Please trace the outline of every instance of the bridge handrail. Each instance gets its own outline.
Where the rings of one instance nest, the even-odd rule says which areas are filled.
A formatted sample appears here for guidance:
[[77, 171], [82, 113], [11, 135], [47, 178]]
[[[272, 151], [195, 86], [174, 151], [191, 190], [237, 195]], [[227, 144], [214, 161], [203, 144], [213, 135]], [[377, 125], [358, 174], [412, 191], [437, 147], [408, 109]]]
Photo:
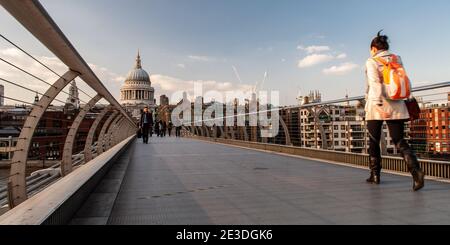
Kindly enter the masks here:
[[[62, 93], [64, 88], [77, 78], [81, 78], [96, 94], [91, 96], [80, 89], [84, 93], [91, 98], [88, 102], [82, 101], [85, 105], [77, 111], [64, 142], [58, 145], [64, 146], [62, 153], [62, 161], [57, 168], [60, 172], [60, 176], [48, 176], [42, 180], [42, 184], [47, 184], [56, 177], [64, 178], [69, 175], [82, 164], [89, 163], [93, 156], [89, 150], [75, 154], [74, 147], [81, 124], [86, 118], [89, 113], [103, 98], [110, 104], [99, 108], [103, 111], [96, 117], [96, 123], [89, 128], [89, 139], [84, 144], [84, 149], [95, 149], [93, 140], [98, 131], [97, 126], [102, 127], [103, 132], [108, 134], [98, 135], [98, 142], [102, 143], [96, 147], [101, 149], [96, 153], [97, 157], [101, 157], [103, 152], [108, 150], [129, 137], [133, 137], [136, 133], [137, 127], [136, 123], [109, 91], [96, 75], [55, 22], [53, 20], [38, 0], [28, 0], [16, 1], [0, 0], [0, 4], [21, 24], [58, 58], [69, 69], [64, 74], [60, 75], [34, 57], [9, 39], [1, 35], [3, 39], [51, 72], [58, 76], [57, 80], [51, 83], [9, 61], [2, 58], [1, 61], [21, 72], [49, 86], [46, 92], [35, 91], [14, 81], [1, 78], [1, 81], [29, 91], [36, 92], [38, 100], [33, 103], [27, 102], [19, 98], [6, 97], [2, 94], [3, 98], [21, 103], [28, 104], [31, 110], [26, 110], [27, 114], [15, 147], [11, 149], [12, 157], [7, 187], [8, 207], [13, 208], [28, 200], [40, 186], [26, 186], [31, 182], [27, 175], [27, 164], [34, 135], [41, 120], [45, 118], [44, 113], [50, 108], [53, 101], [65, 102], [56, 97]], [[103, 142], [110, 142], [104, 146]], [[38, 95], [43, 96], [39, 99]], [[110, 120], [114, 117], [114, 121]]]
[[69, 40], [40, 3], [39, 1], [32, 1], [28, 0], [22, 1], [16, 1], [0, 0], [0, 4], [26, 28], [31, 33], [56, 56], [71, 70], [79, 73], [79, 77], [81, 78], [87, 83], [98, 93], [125, 116], [130, 122], [134, 123], [134, 121], [126, 112], [120, 104], [108, 90], [96, 75], [74, 47]]
[[134, 136], [131, 136], [121, 142], [87, 164], [82, 166], [71, 174], [59, 180], [55, 183], [35, 195], [31, 197], [20, 205], [9, 211], [0, 217], [0, 225], [39, 225], [46, 222], [65, 223], [57, 220], [64, 219], [69, 219], [75, 210], [69, 210], [70, 203], [77, 202], [81, 202], [84, 200], [77, 200], [80, 191], [82, 193], [84, 185], [94, 185], [90, 181], [98, 182], [102, 176], [95, 176], [107, 165], [114, 161], [113, 160], [128, 144], [134, 140]]

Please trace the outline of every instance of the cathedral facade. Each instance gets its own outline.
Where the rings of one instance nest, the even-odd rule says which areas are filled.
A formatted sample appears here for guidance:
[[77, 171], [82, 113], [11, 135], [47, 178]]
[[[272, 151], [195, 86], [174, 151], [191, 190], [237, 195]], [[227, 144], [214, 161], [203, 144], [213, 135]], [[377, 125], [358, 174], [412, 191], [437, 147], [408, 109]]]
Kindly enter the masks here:
[[129, 72], [123, 85], [121, 89], [121, 103], [127, 112], [131, 113], [132, 116], [137, 119], [140, 118], [141, 110], [147, 106], [153, 112], [156, 106], [156, 102], [154, 96], [155, 91], [151, 84], [150, 76], [142, 67], [141, 57], [138, 51], [135, 67]]

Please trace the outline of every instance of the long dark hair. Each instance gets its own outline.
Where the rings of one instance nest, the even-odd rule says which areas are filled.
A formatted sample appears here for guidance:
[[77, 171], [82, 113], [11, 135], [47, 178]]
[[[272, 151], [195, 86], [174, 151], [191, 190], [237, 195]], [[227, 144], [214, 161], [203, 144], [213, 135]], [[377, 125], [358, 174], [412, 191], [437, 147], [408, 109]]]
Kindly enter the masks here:
[[376, 48], [379, 50], [389, 50], [390, 46], [389, 44], [389, 40], [388, 36], [385, 35], [381, 35], [381, 32], [384, 30], [382, 30], [378, 32], [377, 37], [374, 38], [371, 43], [371, 48], [375, 47]]

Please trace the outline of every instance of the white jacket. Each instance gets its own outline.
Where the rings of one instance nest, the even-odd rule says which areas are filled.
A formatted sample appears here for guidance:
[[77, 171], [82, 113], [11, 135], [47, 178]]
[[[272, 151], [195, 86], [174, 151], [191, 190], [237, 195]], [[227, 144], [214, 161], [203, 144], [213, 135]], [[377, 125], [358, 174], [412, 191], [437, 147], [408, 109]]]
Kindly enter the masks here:
[[[386, 95], [383, 83], [382, 72], [383, 66], [377, 62], [372, 58], [369, 58], [366, 63], [367, 86], [366, 93], [366, 104], [365, 108], [367, 121], [372, 120], [402, 120], [409, 119], [409, 114], [405, 102], [401, 100], [397, 101], [391, 100], [386, 97]], [[389, 60], [391, 54], [387, 51], [383, 51], [378, 53], [373, 57], [381, 57], [384, 59]], [[391, 118], [383, 118], [380, 114], [376, 107], [380, 107], [383, 111], [391, 114]], [[402, 62], [399, 56], [399, 62]]]

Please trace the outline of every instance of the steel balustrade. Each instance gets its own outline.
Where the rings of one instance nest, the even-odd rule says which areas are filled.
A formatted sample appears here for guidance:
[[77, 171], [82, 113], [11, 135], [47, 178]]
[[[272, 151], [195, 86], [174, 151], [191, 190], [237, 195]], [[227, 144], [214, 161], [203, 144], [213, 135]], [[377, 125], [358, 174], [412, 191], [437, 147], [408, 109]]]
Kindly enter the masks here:
[[[51, 183], [56, 179], [70, 174], [76, 165], [83, 163], [87, 164], [93, 159], [124, 140], [134, 135], [137, 128], [136, 123], [107, 89], [103, 84], [38, 1], [30, 0], [16, 1], [0, 0], [0, 4], [63, 63], [68, 67], [68, 71], [52, 84], [48, 83], [49, 87], [37, 103], [31, 105], [31, 111], [26, 118], [17, 143], [11, 163], [11, 171], [9, 176], [7, 193], [9, 206], [13, 208], [28, 199], [29, 195], [38, 191], [43, 185]], [[72, 124], [65, 141], [63, 155], [61, 163], [49, 169], [50, 173], [27, 177], [27, 163], [32, 140], [39, 123], [46, 111], [59, 94], [64, 93], [63, 89], [76, 78], [81, 79], [96, 92], [96, 96], [92, 97], [82, 90], [91, 99], [79, 112]], [[102, 99], [106, 100], [109, 104], [97, 117], [89, 130], [88, 136], [84, 146], [84, 152], [73, 155], [74, 144], [78, 130], [86, 115]], [[106, 116], [107, 118], [103, 124], [97, 143], [93, 142], [97, 129]], [[113, 110], [115, 111], [108, 116], [108, 112]], [[45, 67], [51, 70], [44, 64], [36, 60]], [[59, 172], [54, 170], [60, 168]], [[26, 53], [23, 49], [19, 49]]]
[[110, 126], [111, 128], [111, 125], [113, 121], [119, 115], [119, 111], [116, 111], [111, 114], [103, 125], [100, 133], [98, 139], [97, 152], [98, 154], [102, 154], [104, 151], [106, 143], [107, 131]]
[[109, 111], [113, 108], [112, 106], [108, 106], [99, 114], [89, 130], [85, 145], [84, 152], [84, 160], [87, 162], [93, 159], [93, 155], [92, 152], [93, 148], [93, 144], [95, 133], [100, 123], [105, 117]]
[[[204, 125], [200, 128], [206, 128], [205, 132], [213, 132], [209, 134], [200, 133], [196, 127], [189, 127], [189, 132], [183, 132], [184, 136], [197, 138], [210, 141], [238, 146], [250, 148], [278, 152], [312, 158], [354, 165], [364, 167], [368, 167], [369, 161], [369, 156], [365, 154], [327, 150], [331, 147], [325, 147], [322, 144], [322, 149], [317, 149], [292, 145], [292, 138], [288, 126], [280, 115], [280, 130], [284, 133], [285, 143], [282, 144], [268, 143], [268, 138], [260, 137], [260, 132], [264, 129], [261, 125], [240, 127], [236, 132], [235, 128], [227, 126], [218, 126], [208, 127]], [[450, 161], [440, 161], [420, 159], [420, 164], [428, 176], [439, 178], [450, 179]], [[365, 100], [363, 95], [358, 97], [348, 98], [290, 107], [276, 108], [266, 112], [280, 111], [288, 109], [297, 109], [300, 114], [300, 109], [309, 108], [317, 108], [320, 106], [324, 106], [346, 102], [358, 101]], [[402, 172], [408, 172], [406, 165], [402, 157], [383, 156], [383, 168], [387, 170]], [[412, 92], [419, 92], [450, 87], [450, 82], [439, 83], [413, 88]], [[325, 138], [325, 129], [318, 119], [317, 113], [314, 113], [315, 122], [320, 134], [322, 135], [321, 141], [328, 141], [329, 139]], [[223, 117], [224, 122], [227, 117], [236, 118], [243, 115], [234, 115]], [[367, 140], [368, 136], [364, 130], [362, 140]], [[235, 137], [240, 131], [244, 131], [243, 136]], [[245, 115], [260, 113], [261, 112], [246, 112]], [[292, 125], [292, 127], [300, 127], [300, 122], [299, 125]], [[297, 119], [300, 121], [300, 115]]]
[[77, 133], [79, 127], [86, 115], [98, 101], [102, 98], [101, 95], [97, 95], [89, 101], [79, 113], [73, 122], [67, 135], [65, 143], [63, 152], [63, 156], [61, 166], [61, 174], [64, 176], [72, 172], [72, 163], [73, 147]]
[[34, 132], [42, 116], [51, 103], [62, 90], [68, 84], [79, 75], [77, 72], [69, 71], [55, 82], [52, 87], [49, 88], [45, 94], [35, 106], [33, 106], [30, 114], [26, 119], [18, 140], [16, 147], [16, 151], [12, 159], [11, 169], [10, 186], [9, 191], [11, 200], [9, 200], [10, 205], [18, 205], [27, 199], [26, 180], [26, 168], [28, 153]]

